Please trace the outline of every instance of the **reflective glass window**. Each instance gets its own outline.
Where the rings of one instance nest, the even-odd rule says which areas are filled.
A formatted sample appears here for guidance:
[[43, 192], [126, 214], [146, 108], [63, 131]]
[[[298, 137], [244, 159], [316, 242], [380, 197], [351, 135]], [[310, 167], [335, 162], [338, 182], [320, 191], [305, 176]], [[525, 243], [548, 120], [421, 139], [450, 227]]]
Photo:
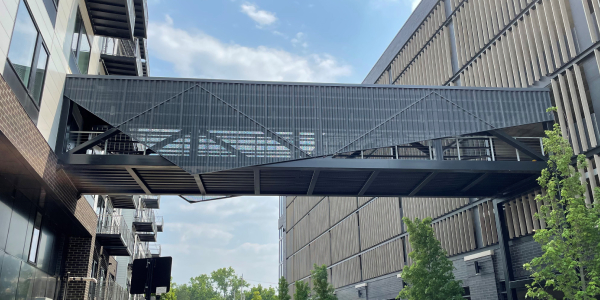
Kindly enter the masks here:
[[38, 58], [37, 64], [35, 68], [36, 73], [34, 79], [32, 89], [32, 95], [37, 105], [39, 106], [41, 98], [43, 87], [46, 71], [48, 56], [46, 49], [43, 47], [41, 47]]
[[71, 46], [72, 54], [75, 59], [78, 68], [81, 74], [87, 74], [88, 72], [89, 62], [90, 58], [91, 48], [83, 20], [79, 11], [77, 13], [77, 18], [74, 29], [73, 33], [73, 37]]
[[11, 218], [8, 237], [6, 247], [6, 252], [20, 258], [27, 258], [27, 256], [23, 257], [23, 253], [25, 248], [25, 242], [30, 240], [27, 236], [29, 229], [29, 217], [31, 206], [29, 202], [25, 199], [15, 199]]
[[35, 225], [34, 223], [33, 233], [31, 241], [31, 245], [29, 253], [29, 261], [35, 263], [37, 260], [38, 247], [39, 243], [41, 229], [42, 215], [38, 212], [39, 213], [36, 213]]
[[0, 194], [0, 249], [5, 249], [6, 242], [8, 235], [11, 217], [12, 211], [12, 206], [13, 198], [8, 195], [4, 195]]
[[28, 86], [32, 67], [33, 59], [37, 42], [38, 33], [31, 16], [24, 2], [25, 1], [20, 1], [10, 47], [8, 57], [14, 69], [23, 82], [25, 86]]
[[21, 264], [21, 269], [19, 277], [16, 300], [27, 300], [31, 297], [33, 290], [34, 277], [36, 269], [34, 267], [23, 261]]
[[10, 255], [5, 254], [3, 259], [2, 270], [0, 274], [0, 300], [14, 300], [16, 296], [20, 270], [21, 264], [21, 260]]
[[48, 53], [38, 30], [25, 2], [22, 0], [20, 1], [8, 55], [8, 61], [23, 84], [23, 85], [29, 92], [31, 98], [38, 108], [39, 108], [45, 78], [48, 59]]

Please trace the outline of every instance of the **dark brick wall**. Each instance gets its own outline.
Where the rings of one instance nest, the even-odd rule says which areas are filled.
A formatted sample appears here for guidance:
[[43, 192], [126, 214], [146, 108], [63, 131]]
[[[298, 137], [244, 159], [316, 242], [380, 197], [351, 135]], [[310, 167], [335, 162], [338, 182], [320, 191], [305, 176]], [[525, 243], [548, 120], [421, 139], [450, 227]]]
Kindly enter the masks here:
[[396, 273], [391, 276], [374, 280], [368, 282], [367, 291], [368, 289], [368, 300], [380, 300], [395, 299], [402, 288], [402, 280], [396, 276]]
[[533, 236], [526, 236], [521, 238], [511, 240], [509, 248], [511, 256], [513, 273], [514, 271], [515, 280], [522, 279], [529, 277], [530, 273], [523, 268], [523, 264], [530, 262], [534, 258], [542, 255], [543, 253], [539, 244], [533, 240]]
[[339, 300], [367, 300], [365, 291], [363, 291], [361, 296], [359, 297], [357, 289], [352, 285], [336, 290], [336, 295], [338, 299]]
[[[93, 259], [93, 251], [90, 250], [94, 248], [95, 241], [95, 237], [70, 237], [68, 244], [67, 258], [65, 264], [65, 273], [70, 272], [70, 277], [87, 277], [91, 276], [91, 272]], [[70, 300], [71, 299], [75, 300], [86, 299], [90, 288], [90, 284], [86, 282], [69, 282], [68, 291], [66, 299]]]
[[[473, 260], [464, 262], [465, 267], [467, 274], [467, 278], [463, 280], [463, 286], [468, 286], [470, 290], [471, 300], [477, 300], [498, 299], [497, 280], [494, 268], [492, 257], [488, 256]], [[474, 266], [476, 260], [480, 267], [480, 271], [479, 275], [475, 275], [475, 270]]]

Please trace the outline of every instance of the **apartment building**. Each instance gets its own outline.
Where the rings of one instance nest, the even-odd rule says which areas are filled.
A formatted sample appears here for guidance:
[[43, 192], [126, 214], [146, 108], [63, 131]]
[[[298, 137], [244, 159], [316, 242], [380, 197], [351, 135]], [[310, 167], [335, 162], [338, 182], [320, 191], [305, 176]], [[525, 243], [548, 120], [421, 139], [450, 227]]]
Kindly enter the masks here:
[[[62, 112], [69, 109], [70, 103], [64, 100], [62, 93], [67, 74], [148, 76], [150, 72], [146, 40], [148, 16], [146, 0], [0, 0], [0, 164], [0, 299], [129, 299], [128, 287], [130, 278], [129, 265], [133, 259], [160, 255], [160, 246], [156, 244], [157, 233], [162, 231], [162, 218], [154, 215], [160, 203], [159, 197], [126, 195], [110, 196], [100, 194], [82, 196], [61, 167], [60, 154], [56, 150], [58, 141], [76, 140], [96, 135], [95, 128], [84, 127], [88, 120], [80, 114], [75, 114], [68, 126], [72, 126], [69, 137], [58, 135]], [[109, 142], [88, 151], [100, 154], [116, 150], [109, 147]], [[94, 281], [67, 281], [68, 277], [94, 278]]]
[[[555, 118], [561, 125], [563, 136], [572, 143], [575, 153], [586, 155], [589, 168], [580, 171], [589, 188], [586, 194], [588, 203], [594, 200], [591, 190], [598, 185], [598, 118], [594, 111], [600, 104], [599, 42], [600, 2], [596, 0], [422, 0], [364, 80], [364, 84], [522, 88], [529, 87], [543, 87], [551, 90], [554, 104], [558, 109]], [[524, 299], [525, 286], [530, 280], [522, 265], [541, 253], [540, 247], [532, 240], [534, 230], [546, 227], [544, 221], [533, 218], [540, 205], [533, 200], [539, 190], [516, 185], [510, 190], [491, 198], [456, 198], [372, 197], [280, 197], [280, 273], [290, 281], [309, 280], [313, 263], [327, 265], [339, 299], [394, 299], [403, 286], [400, 274], [404, 266], [412, 263], [406, 254], [411, 251], [402, 217], [432, 217], [435, 234], [454, 263], [456, 278], [462, 280], [466, 299]], [[534, 160], [518, 150], [507, 151], [498, 137], [470, 135], [444, 141], [443, 155], [459, 160]], [[390, 149], [378, 149], [345, 154], [354, 159], [423, 159], [431, 148], [425, 142], [414, 150], [405, 145]], [[540, 138], [549, 124], [513, 128], [513, 137], [541, 152]], [[469, 190], [472, 186], [454, 186], [457, 192]], [[451, 186], [453, 179], [450, 175], [442, 185]], [[477, 182], [488, 176], [484, 174], [471, 180]], [[486, 153], [476, 153], [484, 147]]]

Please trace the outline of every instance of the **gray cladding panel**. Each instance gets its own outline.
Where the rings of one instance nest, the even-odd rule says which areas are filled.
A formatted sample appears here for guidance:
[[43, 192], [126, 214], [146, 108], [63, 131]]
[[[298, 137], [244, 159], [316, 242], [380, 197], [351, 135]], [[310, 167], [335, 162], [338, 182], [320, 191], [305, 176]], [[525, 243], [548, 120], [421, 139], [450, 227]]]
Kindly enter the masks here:
[[69, 76], [66, 82], [64, 95], [68, 98], [192, 174], [204, 173], [334, 154], [344, 152], [378, 148], [552, 120], [552, 116], [544, 111], [551, 105], [549, 93], [546, 89], [506, 89], [322, 84], [170, 79], [94, 76]]

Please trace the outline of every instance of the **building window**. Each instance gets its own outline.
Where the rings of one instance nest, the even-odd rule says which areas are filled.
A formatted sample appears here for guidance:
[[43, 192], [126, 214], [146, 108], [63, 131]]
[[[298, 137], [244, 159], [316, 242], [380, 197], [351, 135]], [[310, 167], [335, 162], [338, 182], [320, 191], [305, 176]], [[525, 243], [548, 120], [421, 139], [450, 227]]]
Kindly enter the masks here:
[[80, 73], [83, 74], [87, 74], [89, 65], [91, 49], [90, 43], [87, 34], [83, 20], [81, 14], [78, 9], [77, 16], [73, 34], [72, 44], [71, 51], [72, 49], [72, 54], [75, 60]]
[[40, 236], [42, 219], [42, 215], [38, 212], [36, 216], [33, 233], [31, 241], [31, 245], [29, 255], [29, 261], [33, 263], [37, 263], [37, 252], [38, 254]]
[[48, 58], [48, 52], [41, 35], [36, 26], [25, 2], [21, 0], [19, 6], [8, 56], [8, 61], [23, 84], [26, 88], [38, 109], [39, 107], [46, 73]]

